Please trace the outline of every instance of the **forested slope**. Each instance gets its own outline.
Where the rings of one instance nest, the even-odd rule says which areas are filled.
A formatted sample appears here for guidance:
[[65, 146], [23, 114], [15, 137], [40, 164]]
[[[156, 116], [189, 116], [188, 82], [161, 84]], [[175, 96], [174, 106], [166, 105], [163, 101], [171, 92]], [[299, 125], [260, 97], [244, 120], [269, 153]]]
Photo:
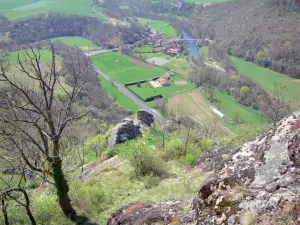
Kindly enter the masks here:
[[300, 79], [300, 45], [299, 40], [300, 28], [299, 24], [300, 16], [300, 7], [298, 1], [290, 0], [250, 0], [237, 0], [219, 4], [214, 4], [204, 8], [202, 6], [195, 10], [194, 15], [188, 19], [187, 25], [195, 36], [203, 38], [206, 37], [213, 39], [215, 44], [222, 49], [224, 49], [229, 53], [246, 59], [279, 72], [285, 73]]

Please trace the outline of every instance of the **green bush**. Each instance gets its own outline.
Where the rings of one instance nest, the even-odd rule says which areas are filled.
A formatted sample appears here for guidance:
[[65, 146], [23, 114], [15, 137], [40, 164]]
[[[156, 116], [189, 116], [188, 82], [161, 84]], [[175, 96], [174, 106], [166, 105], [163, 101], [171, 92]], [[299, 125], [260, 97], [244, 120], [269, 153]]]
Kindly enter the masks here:
[[145, 177], [144, 181], [144, 185], [146, 189], [150, 189], [154, 187], [158, 186], [158, 185], [160, 182], [160, 178], [156, 176], [150, 175], [149, 175]]
[[110, 191], [106, 190], [98, 183], [92, 180], [88, 181], [90, 182], [81, 183], [83, 182], [76, 182], [71, 185], [71, 193], [70, 191], [72, 201], [74, 205], [75, 206], [80, 209], [83, 213], [89, 216], [94, 216], [100, 213], [106, 209], [108, 204], [112, 201], [111, 200], [112, 196]]
[[178, 159], [186, 155], [184, 142], [180, 139], [176, 138], [174, 138], [172, 139], [166, 143], [164, 154], [164, 158], [167, 160], [171, 160]]
[[194, 166], [196, 164], [197, 158], [193, 155], [188, 153], [185, 158], [186, 165], [187, 164], [190, 166]]

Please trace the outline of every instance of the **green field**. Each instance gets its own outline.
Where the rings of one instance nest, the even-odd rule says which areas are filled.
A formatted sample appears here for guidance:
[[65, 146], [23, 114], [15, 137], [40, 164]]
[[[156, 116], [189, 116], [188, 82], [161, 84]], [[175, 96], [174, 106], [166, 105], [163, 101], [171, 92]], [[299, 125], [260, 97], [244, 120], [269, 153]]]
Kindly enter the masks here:
[[234, 98], [234, 97], [230, 96], [215, 89], [215, 94], [214, 98], [218, 103], [220, 107], [220, 111], [231, 118], [232, 120], [237, 114], [239, 118], [239, 119], [243, 121], [248, 124], [259, 124], [263, 125], [268, 123], [266, 120], [260, 112], [260, 111], [254, 109], [250, 107], [245, 106], [237, 102]]
[[45, 14], [51, 12], [57, 12], [61, 13], [81, 15], [88, 16], [93, 16], [97, 18], [102, 19], [102, 17], [98, 14], [93, 12], [91, 5], [93, 1], [91, 0], [32, 0], [0, 0], [0, 13], [8, 18], [13, 20], [35, 15], [41, 14]]
[[[288, 92], [287, 94], [287, 98], [295, 102], [295, 106], [299, 106], [300, 102], [299, 94], [300, 92], [300, 80], [295, 79], [287, 75], [279, 73], [263, 67], [258, 66], [255, 64], [245, 60], [237, 57], [231, 56], [230, 58], [235, 65], [237, 69], [243, 74], [251, 78], [263, 87], [266, 91], [272, 91], [274, 87], [274, 84], [282, 85], [286, 86]], [[200, 48], [200, 52], [207, 56], [208, 54], [208, 47], [204, 46]]]
[[103, 78], [104, 77], [99, 76], [99, 78], [101, 85], [109, 94], [112, 99], [114, 99], [115, 97], [116, 102], [124, 108], [130, 110], [134, 112], [138, 111], [140, 108], [139, 106], [134, 103], [131, 99], [122, 93], [108, 81]]
[[152, 87], [150, 83], [145, 83], [141, 84], [141, 88], [136, 85], [134, 85], [128, 86], [128, 90], [129, 89], [138, 96], [144, 101], [145, 101], [149, 98], [156, 96], [162, 95], [165, 98], [169, 98], [179, 94], [181, 94], [191, 90], [195, 89], [195, 87], [192, 83], [188, 83], [183, 85], [176, 85], [172, 82], [170, 86], [156, 88]]
[[[26, 53], [23, 51], [18, 51], [14, 52], [10, 52], [6, 57], [5, 55], [5, 59], [12, 63], [17, 63], [18, 61], [18, 53], [20, 57], [21, 62], [22, 61], [24, 61], [26, 57]], [[41, 58], [41, 62], [50, 62], [52, 57], [50, 51], [46, 49], [42, 49], [41, 51], [40, 49]], [[30, 56], [32, 56], [32, 52], [31, 54], [29, 50], [28, 52]]]
[[297, 80], [289, 76], [275, 72], [266, 68], [257, 66], [256, 64], [252, 63], [236, 57], [231, 57], [231, 59], [234, 63], [235, 64], [237, 69], [246, 76], [250, 77], [264, 87], [267, 91], [272, 91], [274, 87], [274, 83], [282, 85], [285, 85], [288, 91], [287, 96], [290, 100], [294, 100], [298, 106], [300, 102], [299, 96], [300, 90], [300, 80]]
[[104, 72], [108, 74], [114, 81], [124, 84], [128, 83], [147, 79], [161, 76], [165, 74], [164, 69], [153, 67], [147, 64], [143, 64], [141, 61], [134, 60], [127, 56], [120, 53], [111, 52], [109, 53], [101, 54], [91, 57], [96, 66]]
[[89, 40], [88, 39], [76, 36], [65, 36], [67, 37], [62, 37], [52, 38], [51, 41], [60, 41], [67, 45], [71, 46], [72, 47], [78, 46], [80, 48], [84, 50], [92, 50], [99, 49], [100, 47], [94, 44]]
[[170, 26], [168, 22], [160, 20], [154, 20], [143, 18], [139, 18], [142, 22], [147, 23], [151, 26], [157, 30], [157, 32], [165, 34], [171, 36], [176, 36], [177, 34], [176, 30], [171, 26]]

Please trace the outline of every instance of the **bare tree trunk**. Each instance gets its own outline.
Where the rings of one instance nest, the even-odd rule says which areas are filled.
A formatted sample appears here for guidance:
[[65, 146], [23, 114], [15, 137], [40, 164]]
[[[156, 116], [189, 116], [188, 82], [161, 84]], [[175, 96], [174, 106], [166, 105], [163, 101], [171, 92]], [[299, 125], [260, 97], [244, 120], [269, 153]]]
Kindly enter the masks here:
[[7, 209], [6, 211], [7, 207], [7, 203], [6, 205], [4, 197], [2, 197], [1, 202], [1, 207], [4, 218], [5, 225], [9, 225], [8, 215], [7, 214]]
[[33, 216], [30, 209], [30, 201], [28, 195], [26, 191], [22, 190], [22, 192], [25, 198], [26, 204], [25, 203], [25, 208], [27, 215], [28, 216], [30, 220], [32, 225], [36, 225], [37, 224], [34, 217]]
[[76, 213], [75, 209], [71, 206], [71, 201], [68, 194], [69, 192], [69, 187], [66, 179], [63, 173], [61, 159], [57, 158], [54, 158], [52, 164], [52, 170], [54, 182], [57, 190], [57, 194], [59, 202], [59, 204], [64, 214], [69, 217], [76, 215]]
[[191, 123], [190, 126], [189, 126], [186, 140], [185, 147], [185, 152], [184, 152], [186, 156], [187, 152], [187, 149], [189, 141], [191, 128]]

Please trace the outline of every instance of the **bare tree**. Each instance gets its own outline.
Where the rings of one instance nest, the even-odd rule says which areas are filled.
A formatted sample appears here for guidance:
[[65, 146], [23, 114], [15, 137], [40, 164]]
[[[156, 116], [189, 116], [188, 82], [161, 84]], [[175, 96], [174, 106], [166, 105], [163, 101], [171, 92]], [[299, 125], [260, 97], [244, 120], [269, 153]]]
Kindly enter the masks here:
[[282, 85], [277, 85], [279, 84], [274, 83], [273, 90], [270, 94], [269, 96], [265, 94], [265, 99], [268, 104], [270, 113], [270, 117], [272, 121], [274, 126], [276, 126], [278, 121], [284, 117], [289, 111], [291, 109], [292, 101], [286, 98], [288, 94], [286, 86]]
[[7, 209], [10, 201], [12, 201], [16, 202], [19, 206], [24, 207], [24, 208], [29, 219], [32, 225], [36, 225], [37, 224], [35, 219], [31, 211], [30, 206], [30, 201], [26, 189], [21, 186], [22, 180], [23, 180], [25, 176], [25, 171], [24, 169], [22, 175], [20, 178], [18, 185], [13, 186], [14, 175], [10, 176], [12, 178], [7, 181], [1, 176], [0, 175], [0, 180], [4, 183], [5, 187], [1, 189], [0, 190], [1, 209], [3, 214], [4, 218], [5, 225], [10, 225], [9, 221]]
[[[80, 54], [70, 55], [71, 60], [64, 62], [64, 67], [67, 72], [58, 71], [56, 55], [53, 44], [50, 42], [51, 56], [51, 63], [45, 68], [41, 60], [41, 48], [34, 48], [30, 46], [24, 52], [25, 60], [21, 60], [20, 54], [18, 57], [18, 69], [26, 81], [9, 73], [10, 65], [5, 59], [0, 59], [0, 82], [3, 86], [0, 91], [0, 148], [5, 150], [15, 156], [16, 159], [21, 159], [22, 163], [25, 163], [28, 169], [36, 173], [43, 174], [52, 178], [55, 187], [57, 191], [58, 201], [63, 212], [66, 216], [71, 217], [76, 214], [69, 197], [69, 186], [62, 168], [61, 145], [61, 141], [65, 128], [71, 123], [85, 116], [88, 112], [78, 115], [72, 111], [72, 107], [86, 82], [85, 78], [89, 68], [89, 62], [88, 58], [80, 59]], [[66, 74], [72, 78], [72, 86], [66, 87], [63, 79]], [[61, 94], [59, 99], [55, 96], [57, 89]]]

